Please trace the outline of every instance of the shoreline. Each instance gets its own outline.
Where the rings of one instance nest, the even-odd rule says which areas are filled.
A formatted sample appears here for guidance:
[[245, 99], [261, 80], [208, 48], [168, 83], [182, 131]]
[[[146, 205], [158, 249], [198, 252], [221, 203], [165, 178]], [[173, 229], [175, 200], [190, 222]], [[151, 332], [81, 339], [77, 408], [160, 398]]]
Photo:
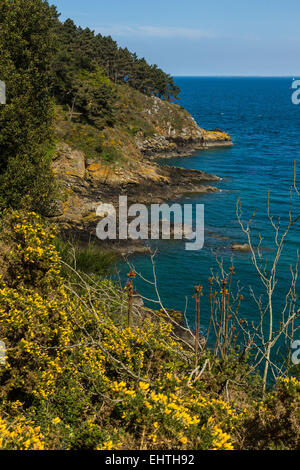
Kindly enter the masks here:
[[[63, 179], [64, 190], [72, 190], [72, 196], [65, 204], [59, 204], [58, 213], [53, 218], [60, 228], [62, 233], [84, 243], [89, 242], [92, 238], [98, 244], [122, 253], [135, 253], [149, 252], [141, 240], [136, 241], [128, 240], [120, 242], [116, 241], [100, 242], [96, 237], [96, 226], [100, 219], [96, 215], [97, 206], [103, 203], [109, 203], [114, 205], [117, 211], [119, 206], [119, 196], [127, 196], [129, 205], [138, 203], [146, 205], [167, 203], [169, 201], [174, 201], [190, 195], [215, 193], [220, 191], [216, 185], [223, 179], [219, 177], [199, 170], [159, 164], [151, 162], [151, 170], [155, 172], [155, 179], [149, 179], [142, 177], [136, 181], [126, 181], [119, 184], [99, 184], [99, 180], [81, 178], [77, 175], [69, 175]], [[161, 153], [158, 157], [163, 157]]]
[[200, 138], [189, 138], [185, 139], [179, 138], [170, 138], [159, 136], [146, 140], [141, 143], [138, 139], [137, 142], [138, 146], [143, 156], [151, 161], [161, 158], [187, 157], [198, 151], [204, 151], [213, 148], [232, 147], [234, 145], [230, 136], [224, 132], [219, 130], [207, 131], [202, 130], [204, 136]]
[[118, 211], [119, 201], [119, 196], [127, 196], [129, 205], [137, 203], [147, 205], [165, 203], [198, 194], [216, 193], [220, 191], [216, 185], [223, 178], [195, 169], [189, 169], [155, 162], [159, 159], [166, 160], [173, 157], [187, 157], [198, 151], [203, 151], [215, 147], [232, 147], [233, 143], [229, 135], [217, 129], [213, 131], [207, 131], [201, 130], [203, 137], [199, 139], [194, 137], [178, 138], [155, 136], [150, 139], [136, 142], [143, 158], [135, 166], [123, 167], [111, 167], [99, 162], [90, 164], [83, 152], [73, 149], [67, 144], [61, 143], [57, 149], [57, 154], [53, 164], [53, 169], [59, 181], [62, 194], [65, 200], [58, 201], [56, 211], [53, 218], [60, 228], [61, 233], [66, 237], [70, 236], [85, 244], [92, 240], [98, 245], [122, 255], [127, 255], [137, 253], [148, 253], [149, 249], [142, 240], [110, 241], [102, 242], [96, 238], [96, 228], [100, 219], [96, 215], [97, 207], [103, 203], [111, 203]]
[[148, 160], [166, 159], [180, 157], [184, 158], [185, 157], [190, 157], [194, 153], [198, 151], [204, 151], [214, 148], [233, 147], [232, 141], [227, 141], [223, 141], [207, 142], [205, 145], [201, 144], [193, 144], [195, 145], [189, 144], [184, 147], [177, 147], [176, 149], [172, 149], [168, 150], [169, 149], [162, 150], [144, 151], [143, 154], [144, 157], [150, 159]]

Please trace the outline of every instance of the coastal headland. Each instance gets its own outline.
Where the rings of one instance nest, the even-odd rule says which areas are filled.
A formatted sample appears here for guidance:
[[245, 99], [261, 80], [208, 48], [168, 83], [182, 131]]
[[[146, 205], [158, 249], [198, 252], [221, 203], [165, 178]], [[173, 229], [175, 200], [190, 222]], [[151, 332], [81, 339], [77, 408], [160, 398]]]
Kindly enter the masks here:
[[[199, 127], [193, 117], [182, 106], [145, 95], [126, 86], [119, 86], [118, 91], [119, 118], [117, 126], [100, 131], [91, 126], [67, 119], [62, 110], [58, 107], [56, 125], [57, 141], [52, 166], [60, 188], [60, 195], [55, 211], [55, 219], [63, 232], [75, 232], [79, 238], [85, 239], [94, 235], [97, 221], [96, 210], [100, 203], [108, 202], [117, 206], [119, 195], [128, 195], [128, 202], [145, 204], [160, 203], [186, 195], [214, 192], [219, 191], [215, 185], [221, 180], [218, 176], [199, 171], [157, 164], [155, 159], [168, 157], [187, 156], [198, 150], [203, 150], [215, 146], [232, 146], [232, 138], [220, 129], [206, 130]], [[101, 139], [101, 148], [106, 148], [106, 154], [97, 154], [97, 143]]]

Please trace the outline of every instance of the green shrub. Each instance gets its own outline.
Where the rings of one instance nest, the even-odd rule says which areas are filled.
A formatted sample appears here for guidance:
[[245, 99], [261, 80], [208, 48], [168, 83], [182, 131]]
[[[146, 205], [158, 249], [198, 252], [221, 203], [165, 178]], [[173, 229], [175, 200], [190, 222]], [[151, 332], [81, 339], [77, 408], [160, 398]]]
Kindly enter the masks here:
[[[185, 347], [174, 337], [172, 325], [164, 316], [145, 308], [135, 314], [133, 327], [127, 328], [127, 294], [119, 285], [110, 280], [85, 275], [73, 268], [74, 277], [63, 276], [60, 257], [66, 259], [69, 252], [64, 244], [58, 240], [60, 255], [53, 244], [55, 233], [34, 213], [13, 212], [6, 215], [0, 235], [0, 336], [6, 346], [6, 361], [0, 368], [0, 449], [37, 449], [162, 450], [212, 449], [225, 450], [245, 448], [286, 449], [299, 447], [299, 382], [295, 379], [279, 381], [276, 388], [262, 401], [258, 400], [256, 383], [246, 364], [233, 355], [223, 362], [205, 349], [197, 358], [201, 376], [195, 378], [195, 351]], [[81, 259], [82, 268], [96, 270], [89, 254]]]

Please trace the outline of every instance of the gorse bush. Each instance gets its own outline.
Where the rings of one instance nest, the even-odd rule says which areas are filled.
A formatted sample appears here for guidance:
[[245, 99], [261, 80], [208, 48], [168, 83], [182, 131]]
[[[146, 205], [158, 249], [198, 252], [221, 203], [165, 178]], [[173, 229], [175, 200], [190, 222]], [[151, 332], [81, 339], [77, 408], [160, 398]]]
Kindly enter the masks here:
[[2, 280], [8, 286], [12, 288], [29, 287], [43, 293], [58, 286], [61, 281], [60, 274], [59, 257], [54, 245], [55, 233], [55, 228], [50, 230], [41, 220], [39, 216], [33, 212], [24, 214], [15, 211], [7, 213], [1, 224], [1, 239], [0, 260]]
[[267, 395], [263, 401], [256, 403], [254, 411], [245, 423], [246, 432], [244, 446], [247, 448], [256, 448], [262, 450], [270, 450], [299, 449], [300, 439], [300, 381], [293, 377], [289, 378], [280, 378], [277, 383], [273, 391]]
[[37, 214], [13, 212], [6, 215], [1, 234], [0, 335], [6, 346], [6, 364], [0, 366], [0, 448], [5, 449], [219, 449], [229, 450], [242, 448], [246, 439], [248, 447], [260, 446], [261, 442], [251, 441], [249, 430], [255, 428], [263, 434], [269, 415], [265, 411], [261, 413], [262, 406], [275, 407], [279, 403], [289, 402], [285, 410], [285, 427], [278, 425], [275, 414], [269, 422], [269, 442], [273, 441], [274, 448], [296, 446], [298, 442], [296, 437], [291, 440], [291, 434], [299, 429], [295, 425], [299, 408], [299, 383], [295, 379], [281, 385], [261, 403], [256, 397], [258, 393], [253, 376], [247, 376], [247, 364], [241, 365], [232, 357], [225, 366], [208, 351], [202, 351], [198, 358], [199, 367], [209, 363], [203, 374], [195, 378], [192, 373], [195, 362], [195, 353], [173, 337], [172, 324], [159, 312], [142, 309], [141, 315], [135, 315], [132, 328], [126, 326], [127, 296], [115, 283], [78, 274], [78, 282], [62, 277], [60, 258], [54, 245], [55, 230], [45, 226]]
[[[18, 415], [12, 426], [7, 420], [0, 418], [0, 448], [8, 450], [26, 450], [30, 449], [35, 450], [44, 450], [44, 441], [40, 431], [40, 426], [34, 427], [34, 423], [30, 420], [28, 420], [24, 417]], [[12, 407], [11, 411], [12, 415], [16, 414], [20, 403], [15, 402]]]

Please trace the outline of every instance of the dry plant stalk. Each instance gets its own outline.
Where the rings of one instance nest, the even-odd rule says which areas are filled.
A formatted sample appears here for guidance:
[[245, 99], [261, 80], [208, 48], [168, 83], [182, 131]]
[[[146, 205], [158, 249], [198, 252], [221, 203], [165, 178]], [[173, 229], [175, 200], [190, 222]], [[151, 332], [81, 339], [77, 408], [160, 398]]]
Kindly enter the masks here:
[[201, 298], [203, 295], [203, 285], [199, 285], [194, 287], [195, 291], [194, 297], [195, 301], [195, 365], [196, 369], [198, 367], [199, 355], [200, 330], [200, 310], [201, 310], [200, 306]]
[[[221, 281], [217, 276], [209, 277], [210, 291], [210, 319], [205, 344], [207, 345], [209, 341], [211, 330], [211, 326], [213, 326], [214, 340], [214, 355], [219, 356], [224, 361], [235, 348], [239, 334], [236, 330], [236, 325], [240, 325], [243, 320], [239, 320], [239, 309], [241, 304], [244, 299], [244, 296], [240, 295], [240, 290], [235, 297], [232, 292], [232, 279], [235, 273], [235, 269], [233, 265], [229, 270], [229, 273], [225, 273], [223, 266], [220, 262], [222, 277]], [[220, 291], [214, 289], [214, 283], [216, 283], [217, 287]]]
[[135, 279], [136, 275], [135, 271], [131, 271], [128, 275], [129, 280], [127, 284], [128, 300], [128, 313], [127, 324], [128, 328], [132, 327], [133, 321], [133, 293], [134, 295], [133, 280]]
[[299, 197], [299, 192], [296, 182], [296, 161], [294, 167], [294, 180], [293, 184], [290, 188], [290, 202], [288, 216], [288, 221], [282, 229], [280, 217], [276, 223], [270, 211], [270, 190], [268, 194], [268, 201], [267, 214], [269, 222], [274, 231], [274, 238], [275, 250], [272, 262], [270, 268], [268, 269], [267, 259], [263, 256], [261, 248], [263, 237], [259, 235], [260, 241], [257, 248], [254, 247], [251, 231], [251, 225], [255, 217], [256, 211], [246, 225], [242, 220], [242, 205], [240, 199], [237, 204], [237, 215], [239, 223], [244, 234], [246, 235], [250, 249], [252, 262], [264, 288], [268, 303], [264, 306], [261, 298], [257, 298], [252, 290], [252, 295], [258, 307], [259, 317], [259, 324], [254, 328], [255, 334], [255, 340], [254, 344], [259, 350], [261, 356], [256, 367], [264, 361], [263, 386], [264, 392], [266, 392], [270, 367], [275, 378], [282, 373], [282, 369], [278, 368], [271, 360], [272, 352], [279, 340], [283, 335], [288, 342], [292, 342], [295, 334], [295, 322], [299, 317], [299, 312], [296, 308], [297, 295], [296, 294], [296, 285], [298, 278], [299, 253], [297, 250], [297, 257], [294, 267], [290, 266], [291, 280], [290, 287], [286, 295], [284, 307], [281, 312], [282, 321], [278, 331], [275, 330], [274, 303], [274, 293], [278, 280], [278, 275], [279, 263], [286, 240], [290, 231], [297, 223], [300, 219], [300, 214], [293, 215], [293, 210], [294, 202], [293, 198], [294, 194]]

